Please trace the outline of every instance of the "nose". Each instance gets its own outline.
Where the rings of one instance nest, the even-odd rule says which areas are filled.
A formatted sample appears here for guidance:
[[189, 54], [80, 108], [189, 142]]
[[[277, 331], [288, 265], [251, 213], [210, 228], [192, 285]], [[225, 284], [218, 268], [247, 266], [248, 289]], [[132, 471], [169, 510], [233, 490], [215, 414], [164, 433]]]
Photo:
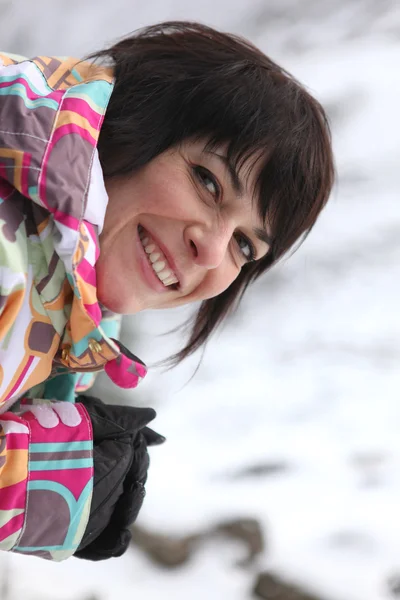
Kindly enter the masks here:
[[195, 264], [210, 269], [215, 269], [221, 264], [228, 250], [228, 246], [235, 229], [232, 225], [225, 222], [209, 226], [198, 224], [194, 224], [186, 228], [185, 233], [185, 240], [194, 260]]

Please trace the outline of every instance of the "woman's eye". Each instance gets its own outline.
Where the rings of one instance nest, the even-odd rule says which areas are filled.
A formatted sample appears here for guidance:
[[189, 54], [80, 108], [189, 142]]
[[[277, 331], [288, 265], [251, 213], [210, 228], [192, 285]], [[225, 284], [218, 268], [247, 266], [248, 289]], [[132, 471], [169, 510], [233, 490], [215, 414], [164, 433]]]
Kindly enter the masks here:
[[240, 234], [235, 234], [235, 238], [241, 253], [244, 257], [247, 263], [248, 262], [254, 261], [256, 257], [256, 253], [253, 245], [251, 241], [247, 237]]
[[217, 200], [220, 195], [220, 187], [216, 179], [211, 172], [207, 169], [203, 167], [199, 166], [194, 166], [193, 170], [197, 178], [200, 182], [202, 186], [206, 188]]

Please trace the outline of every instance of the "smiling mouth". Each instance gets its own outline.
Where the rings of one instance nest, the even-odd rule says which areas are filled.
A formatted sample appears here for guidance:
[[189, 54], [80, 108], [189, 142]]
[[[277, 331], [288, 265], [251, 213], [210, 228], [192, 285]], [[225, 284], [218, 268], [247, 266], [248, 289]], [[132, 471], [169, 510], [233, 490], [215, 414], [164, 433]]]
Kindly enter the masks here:
[[173, 289], [178, 289], [179, 281], [176, 275], [170, 266], [167, 259], [162, 251], [153, 239], [152, 239], [150, 234], [139, 224], [138, 231], [140, 240], [149, 263], [158, 279], [162, 282], [164, 286]]

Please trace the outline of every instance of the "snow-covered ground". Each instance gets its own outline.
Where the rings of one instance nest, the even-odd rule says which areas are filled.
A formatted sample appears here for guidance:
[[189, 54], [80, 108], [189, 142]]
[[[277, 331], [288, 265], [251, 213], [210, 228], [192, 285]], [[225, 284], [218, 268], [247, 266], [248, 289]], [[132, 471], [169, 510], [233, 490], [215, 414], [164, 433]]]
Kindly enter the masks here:
[[[13, 53], [83, 54], [141, 25], [169, 18], [196, 19], [246, 35], [308, 85], [326, 105], [331, 113], [339, 181], [329, 207], [302, 248], [251, 289], [238, 313], [213, 340], [195, 377], [188, 383], [198, 357], [168, 373], [152, 372], [133, 397], [137, 402], [153, 404], [158, 410], [157, 428], [169, 439], [164, 447], [154, 449], [147, 497], [140, 519], [142, 525], [165, 533], [186, 534], [233, 516], [250, 516], [260, 519], [266, 528], [267, 548], [256, 568], [273, 570], [330, 600], [382, 600], [390, 598], [386, 579], [400, 570], [400, 317], [400, 183], [400, 11], [395, 2], [290, 0], [215, 1], [150, 0], [146, 3], [132, 0], [0, 0], [0, 46]], [[106, 564], [89, 564], [74, 559], [60, 565], [2, 554], [0, 570], [10, 574], [11, 587], [1, 600], [85, 600], [94, 592], [99, 600], [115, 600], [129, 597], [204, 600], [248, 600], [255, 572], [234, 566], [243, 549], [226, 540], [203, 545], [188, 566], [173, 572], [156, 568], [137, 550]], [[125, 323], [124, 341], [149, 364], [179, 347], [179, 337], [157, 337], [182, 319], [182, 313], [170, 311], [141, 314]], [[287, 469], [275, 475], [241, 478], [229, 477], [244, 468], [276, 462], [287, 464]]]

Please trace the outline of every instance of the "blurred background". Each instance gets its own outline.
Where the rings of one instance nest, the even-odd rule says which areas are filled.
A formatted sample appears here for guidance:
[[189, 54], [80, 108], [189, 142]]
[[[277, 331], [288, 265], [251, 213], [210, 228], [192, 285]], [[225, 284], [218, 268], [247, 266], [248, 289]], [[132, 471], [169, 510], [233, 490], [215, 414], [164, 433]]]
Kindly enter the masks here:
[[[326, 106], [332, 125], [339, 181], [318, 225], [302, 247], [249, 291], [238, 312], [209, 344], [197, 374], [198, 355], [168, 373], [154, 368], [137, 391], [124, 394], [100, 379], [95, 391], [105, 399], [153, 406], [159, 411], [155, 427], [169, 439], [164, 446], [152, 450], [147, 497], [135, 531], [135, 543], [123, 558], [96, 565], [73, 559], [61, 564], [4, 554], [0, 558], [0, 600], [121, 600], [127, 598], [213, 600], [263, 598], [279, 600], [383, 600], [400, 597], [400, 276], [400, 4], [395, 0], [146, 0], [0, 0], [0, 49], [29, 56], [48, 54], [82, 56], [141, 26], [169, 19], [197, 20], [247, 37], [304, 83]], [[180, 348], [184, 334], [165, 335], [188, 316], [187, 310], [143, 313], [124, 321], [122, 341], [150, 365]]]

